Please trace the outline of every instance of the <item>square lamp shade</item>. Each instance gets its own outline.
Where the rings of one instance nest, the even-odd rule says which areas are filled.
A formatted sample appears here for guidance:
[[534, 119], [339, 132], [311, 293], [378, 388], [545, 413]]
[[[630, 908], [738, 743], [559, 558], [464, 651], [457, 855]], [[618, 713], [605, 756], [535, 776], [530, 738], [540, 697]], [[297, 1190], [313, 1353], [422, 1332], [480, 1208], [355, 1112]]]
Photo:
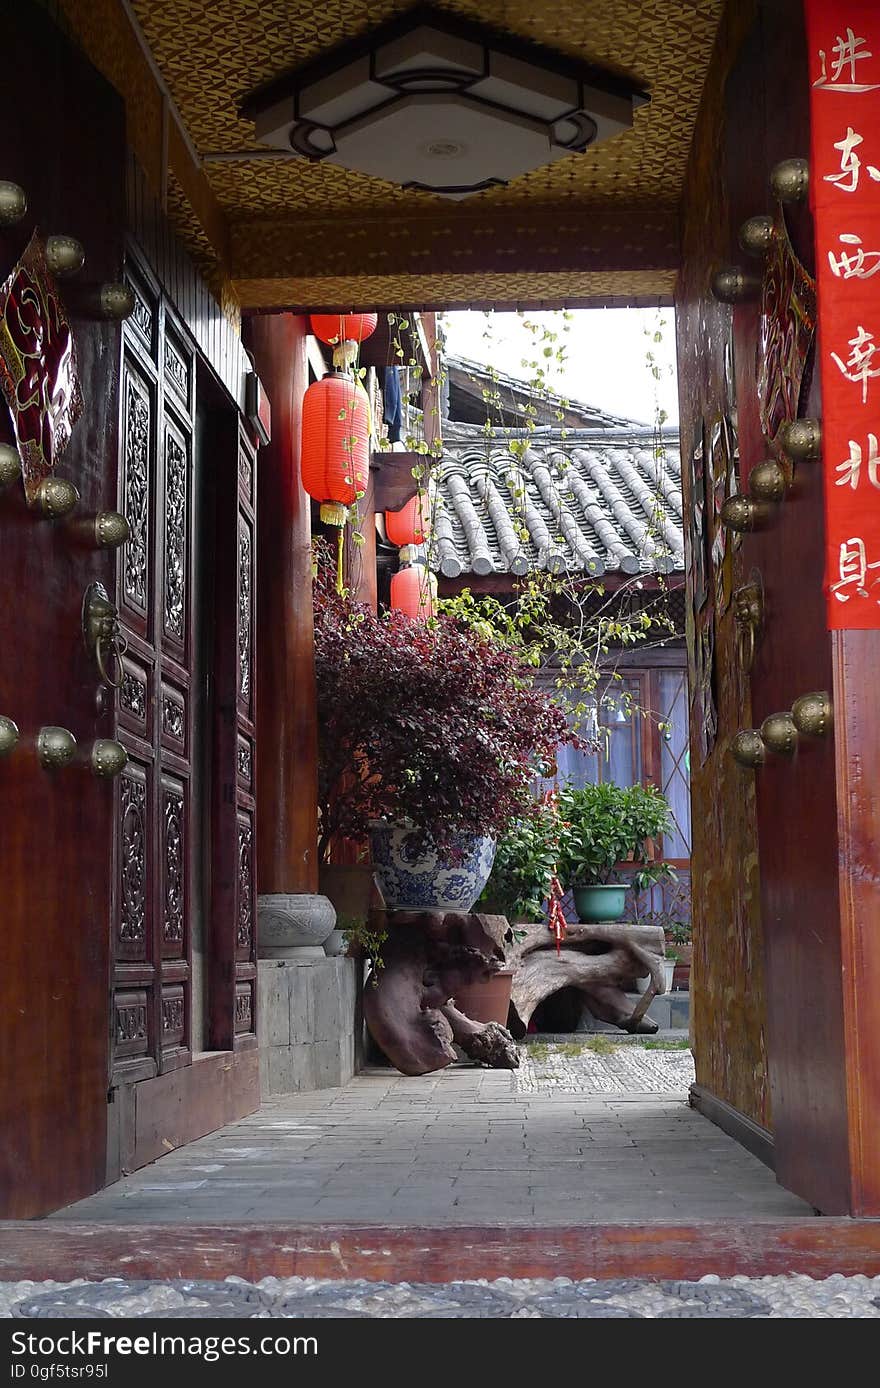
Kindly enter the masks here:
[[256, 137], [265, 145], [417, 189], [460, 199], [571, 155], [631, 127], [635, 108], [648, 100], [646, 93], [630, 83], [550, 50], [422, 6], [270, 83], [245, 101], [241, 113], [254, 121]]

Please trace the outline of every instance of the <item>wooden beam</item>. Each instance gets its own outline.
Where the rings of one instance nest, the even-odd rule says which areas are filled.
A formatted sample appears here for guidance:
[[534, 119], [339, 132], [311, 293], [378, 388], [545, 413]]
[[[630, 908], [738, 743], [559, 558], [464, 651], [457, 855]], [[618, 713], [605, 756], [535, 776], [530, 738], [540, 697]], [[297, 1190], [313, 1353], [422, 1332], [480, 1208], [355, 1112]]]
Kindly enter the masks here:
[[[260, 304], [258, 287], [306, 282], [342, 280], [361, 289], [351, 293], [347, 308], [376, 300], [376, 283], [389, 276], [399, 283], [411, 275], [421, 282], [442, 276], [509, 275], [514, 270], [520, 278], [551, 273], [676, 272], [680, 258], [678, 217], [674, 209], [638, 208], [531, 207], [515, 215], [511, 210], [476, 211], [446, 205], [440, 214], [400, 216], [397, 212], [347, 219], [275, 217], [234, 222], [230, 227], [231, 267], [245, 304]], [[310, 289], [312, 304], [322, 301]], [[396, 304], [408, 301], [397, 293]]]

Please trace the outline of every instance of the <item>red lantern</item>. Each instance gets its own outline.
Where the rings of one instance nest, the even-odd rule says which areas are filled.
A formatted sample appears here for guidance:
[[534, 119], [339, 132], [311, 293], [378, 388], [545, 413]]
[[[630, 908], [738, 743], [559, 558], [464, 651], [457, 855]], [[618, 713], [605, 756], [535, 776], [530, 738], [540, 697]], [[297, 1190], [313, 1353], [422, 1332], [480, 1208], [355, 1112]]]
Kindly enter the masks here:
[[399, 547], [410, 545], [419, 545], [424, 544], [429, 532], [433, 499], [433, 487], [429, 486], [429, 491], [417, 493], [401, 510], [385, 512], [385, 524], [388, 541]]
[[401, 612], [413, 619], [426, 619], [434, 616], [437, 587], [436, 575], [427, 573], [425, 566], [419, 563], [410, 565], [401, 569], [391, 577], [391, 605], [393, 609]]
[[347, 509], [367, 487], [369, 476], [369, 402], [365, 390], [353, 377], [341, 374], [330, 374], [311, 384], [305, 394], [302, 413], [301, 471], [305, 491], [321, 503], [321, 521], [341, 527], [345, 525]]
[[316, 314], [310, 315], [311, 328], [314, 335], [326, 344], [335, 346], [345, 341], [361, 343], [375, 332], [378, 321], [378, 314], [349, 313], [347, 314]]

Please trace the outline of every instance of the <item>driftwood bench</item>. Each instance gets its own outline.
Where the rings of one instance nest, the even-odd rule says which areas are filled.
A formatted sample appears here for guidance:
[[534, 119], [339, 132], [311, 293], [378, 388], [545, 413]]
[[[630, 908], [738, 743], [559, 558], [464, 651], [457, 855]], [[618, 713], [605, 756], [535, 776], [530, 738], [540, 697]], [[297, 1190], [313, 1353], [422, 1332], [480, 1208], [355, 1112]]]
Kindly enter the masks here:
[[[569, 925], [558, 953], [552, 934], [543, 923], [516, 927], [517, 938], [507, 948], [508, 965], [514, 969], [509, 1027], [516, 1039], [525, 1035], [533, 1013], [541, 1002], [566, 986], [578, 988], [593, 1015], [630, 1033], [653, 1034], [659, 1026], [645, 1015], [654, 997], [666, 990], [662, 959], [666, 948], [662, 927], [611, 922]], [[651, 981], [634, 1009], [629, 993], [635, 990], [636, 980], [647, 975]]]
[[[373, 911], [370, 920], [371, 930], [388, 932], [382, 953], [384, 964], [364, 990], [364, 1016], [371, 1035], [394, 1066], [404, 1074], [419, 1075], [442, 1069], [458, 1059], [457, 1047], [474, 1060], [498, 1068], [516, 1068], [519, 1062], [515, 1041], [524, 1036], [538, 1003], [565, 987], [579, 988], [594, 1016], [631, 1032], [654, 1033], [658, 1025], [644, 1016], [654, 996], [666, 989], [663, 969], [664, 937], [661, 927], [608, 923], [569, 926], [558, 954], [553, 937], [544, 924], [511, 929], [505, 917], [478, 913]], [[466, 984], [506, 968], [514, 969], [508, 1029], [493, 1022], [474, 1022], [456, 1004], [456, 994]], [[651, 983], [634, 1008], [627, 994], [646, 973]]]

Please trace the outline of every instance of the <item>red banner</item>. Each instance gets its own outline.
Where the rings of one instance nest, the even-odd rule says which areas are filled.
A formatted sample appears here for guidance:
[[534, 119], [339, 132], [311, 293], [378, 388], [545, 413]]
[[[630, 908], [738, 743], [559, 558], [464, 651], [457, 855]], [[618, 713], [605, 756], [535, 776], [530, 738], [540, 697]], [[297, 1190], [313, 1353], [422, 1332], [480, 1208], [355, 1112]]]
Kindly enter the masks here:
[[812, 135], [810, 169], [811, 204], [815, 220], [824, 468], [826, 509], [826, 591], [830, 629], [880, 629], [880, 232], [880, 5], [877, 0], [805, 0], [810, 67]]

